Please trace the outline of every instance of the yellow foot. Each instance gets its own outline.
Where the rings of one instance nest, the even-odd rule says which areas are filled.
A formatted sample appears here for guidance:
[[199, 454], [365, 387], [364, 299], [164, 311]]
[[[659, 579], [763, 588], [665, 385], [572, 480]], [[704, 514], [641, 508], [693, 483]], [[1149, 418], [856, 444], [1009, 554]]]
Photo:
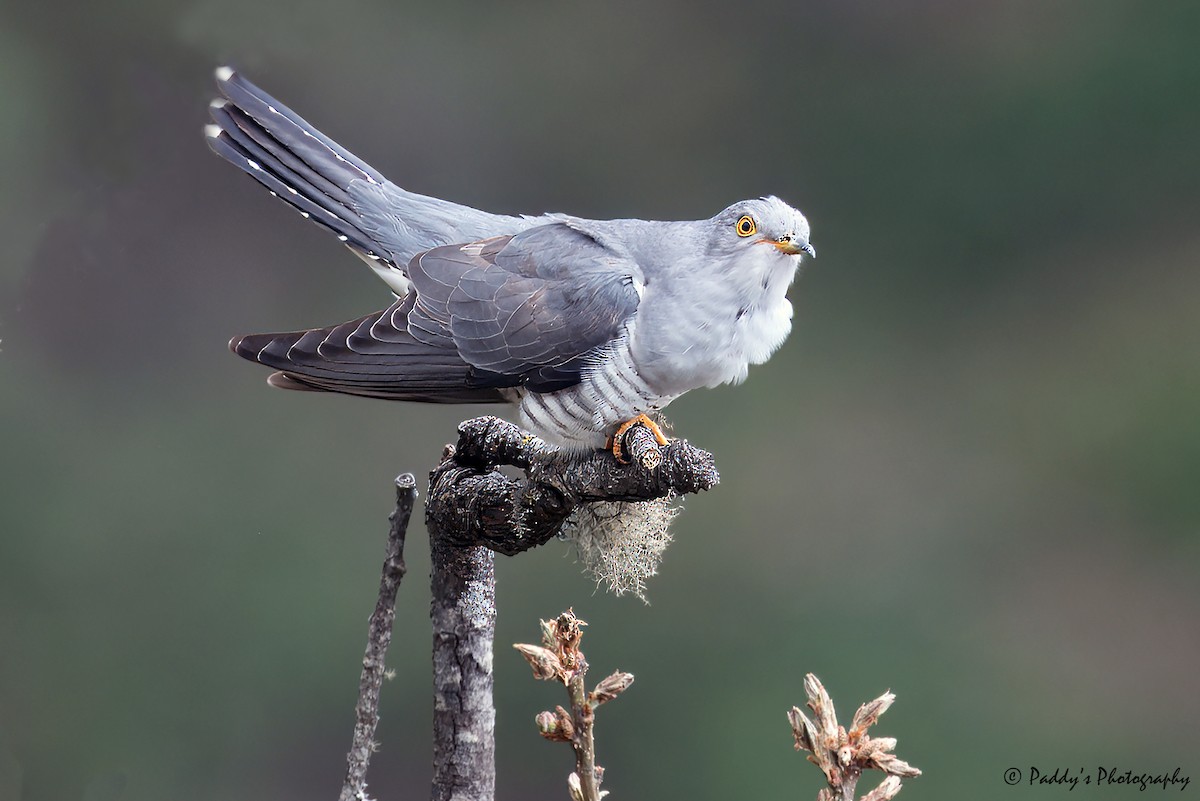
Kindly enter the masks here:
[[643, 425], [653, 434], [659, 445], [666, 445], [670, 442], [654, 421], [644, 414], [640, 414], [635, 417], [621, 424], [609, 441], [609, 446], [616, 460], [624, 465], [630, 462], [625, 459], [621, 445], [623, 437], [627, 430], [636, 425]]

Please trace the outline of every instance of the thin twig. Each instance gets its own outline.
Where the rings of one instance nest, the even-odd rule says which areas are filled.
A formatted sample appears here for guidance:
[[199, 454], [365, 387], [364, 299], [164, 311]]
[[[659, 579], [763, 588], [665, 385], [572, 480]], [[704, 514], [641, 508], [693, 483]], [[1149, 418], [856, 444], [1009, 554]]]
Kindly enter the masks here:
[[585, 801], [599, 801], [600, 795], [595, 756], [594, 725], [594, 710], [588, 702], [583, 671], [571, 677], [568, 687], [575, 727], [575, 735], [573, 742], [576, 758], [576, 773], [580, 781], [580, 794]]
[[570, 701], [571, 713], [557, 705], [554, 712], [546, 711], [538, 714], [535, 719], [540, 734], [548, 740], [570, 743], [575, 753], [575, 770], [568, 778], [568, 790], [573, 801], [600, 801], [608, 792], [599, 790], [604, 774], [603, 768], [596, 764], [594, 726], [596, 708], [620, 695], [633, 683], [634, 675], [618, 671], [605, 678], [590, 692], [586, 691], [585, 679], [588, 668], [587, 660], [579, 647], [585, 622], [575, 617], [572, 610], [568, 610], [552, 621], [541, 621], [542, 645], [520, 644], [513, 645], [530, 664], [536, 679], [560, 682], [566, 686]]
[[352, 745], [347, 757], [347, 770], [339, 801], [367, 801], [366, 778], [370, 757], [376, 747], [374, 736], [379, 718], [378, 712], [380, 691], [385, 672], [386, 652], [391, 640], [397, 591], [406, 570], [403, 554], [406, 532], [417, 494], [415, 476], [406, 472], [395, 479], [396, 507], [389, 517], [390, 527], [377, 604], [370, 618], [368, 642], [363, 660]]

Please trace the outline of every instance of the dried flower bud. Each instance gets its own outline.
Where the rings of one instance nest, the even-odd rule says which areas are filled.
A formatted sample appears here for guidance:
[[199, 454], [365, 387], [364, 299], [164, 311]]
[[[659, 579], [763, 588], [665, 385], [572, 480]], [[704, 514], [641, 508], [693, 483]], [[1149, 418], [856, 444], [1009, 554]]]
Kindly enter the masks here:
[[875, 738], [865, 735], [859, 740], [855, 757], [860, 761], [866, 761], [871, 759], [875, 754], [889, 750], [895, 747], [896, 743], [895, 738]]
[[876, 723], [881, 715], [888, 710], [895, 700], [895, 695], [889, 691], [879, 697], [859, 707], [853, 718], [850, 731], [860, 733]]
[[860, 801], [891, 801], [899, 792], [901, 788], [901, 784], [900, 779], [895, 776], [888, 776], [875, 788], [864, 796]]
[[574, 727], [570, 715], [559, 705], [555, 712], [545, 711], [538, 714], [535, 719], [539, 732], [544, 738], [554, 741], [570, 741], [574, 735]]
[[590, 695], [591, 702], [597, 706], [615, 698], [626, 690], [634, 681], [634, 675], [617, 671], [600, 681]]
[[568, 778], [568, 786], [570, 795], [573, 801], [585, 801], [583, 794], [580, 777], [576, 772], [572, 772]]
[[542, 711], [535, 716], [535, 722], [541, 735], [550, 739], [556, 739], [558, 733], [557, 722], [553, 713], [549, 711]]
[[890, 737], [880, 737], [876, 738], [864, 738], [864, 741], [870, 743], [874, 751], [880, 752], [893, 750], [897, 745], [897, 739]]
[[808, 699], [807, 704], [814, 713], [816, 728], [820, 735], [819, 745], [826, 747], [835, 747], [838, 740], [838, 724], [832, 700], [819, 680], [814, 674], [808, 673], [805, 677], [804, 684]]
[[880, 753], [873, 756], [872, 759], [874, 766], [885, 772], [894, 776], [913, 777], [921, 775], [921, 771], [890, 753]]
[[[576, 772], [572, 772], [568, 778], [568, 786], [572, 801], [585, 801], [581, 784], [581, 780]], [[606, 790], [602, 790], [598, 792], [598, 798], [603, 799], [610, 792]]]
[[542, 634], [542, 641], [544, 646], [548, 648], [555, 648], [557, 645], [557, 624], [556, 620], [548, 621], [544, 620], [540, 620], [540, 626]]
[[788, 714], [788, 719], [791, 725], [795, 739], [795, 750], [805, 750], [813, 753], [817, 747], [815, 739], [816, 731], [814, 725], [799, 707], [793, 707]]
[[854, 716], [850, 731], [838, 725], [832, 701], [818, 679], [812, 673], [805, 676], [805, 689], [813, 716], [811, 721], [800, 708], [794, 707], [788, 714], [798, 750], [810, 751], [808, 759], [819, 767], [825, 775], [830, 788], [818, 795], [818, 801], [834, 801], [852, 792], [858, 777], [865, 769], [876, 768], [890, 775], [861, 801], [889, 801], [900, 791], [900, 777], [920, 776], [919, 770], [890, 753], [896, 746], [896, 739], [889, 737], [872, 738], [866, 732], [891, 705], [896, 698], [890, 691], [860, 707]]
[[586, 664], [580, 651], [579, 647], [582, 637], [582, 627], [587, 624], [574, 616], [573, 611], [569, 609], [548, 625], [547, 629], [553, 628], [555, 645], [551, 646], [559, 656], [565, 668], [569, 670], [582, 670]]
[[565, 672], [561, 662], [555, 653], [546, 648], [527, 644], [515, 644], [514, 648], [520, 652], [532, 668], [535, 678], [543, 680], [550, 680], [557, 679], [565, 682]]

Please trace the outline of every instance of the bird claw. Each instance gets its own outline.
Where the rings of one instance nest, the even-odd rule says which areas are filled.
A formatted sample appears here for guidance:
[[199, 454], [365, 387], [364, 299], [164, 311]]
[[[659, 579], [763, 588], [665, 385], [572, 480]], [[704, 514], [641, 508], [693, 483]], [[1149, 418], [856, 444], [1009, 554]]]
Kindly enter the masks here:
[[634, 426], [641, 425], [648, 429], [654, 436], [660, 447], [669, 444], [669, 440], [654, 421], [644, 414], [640, 414], [622, 423], [606, 445], [606, 449], [610, 449], [619, 464], [630, 464], [632, 460], [626, 459], [622, 445], [625, 433]]

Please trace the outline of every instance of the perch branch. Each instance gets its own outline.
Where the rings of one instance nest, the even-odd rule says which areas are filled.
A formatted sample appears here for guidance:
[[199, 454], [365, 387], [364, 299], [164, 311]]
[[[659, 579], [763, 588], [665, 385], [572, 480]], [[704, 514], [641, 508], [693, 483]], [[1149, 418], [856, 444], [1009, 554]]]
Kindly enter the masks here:
[[[511, 556], [552, 539], [578, 504], [600, 501], [642, 501], [707, 490], [719, 481], [711, 455], [678, 440], [662, 447], [644, 426], [631, 426], [620, 442], [631, 463], [619, 464], [609, 452], [558, 452], [517, 426], [494, 417], [480, 417], [460, 423], [458, 446], [447, 446], [437, 467], [432, 471], [425, 515], [431, 543], [434, 688], [434, 772], [432, 798], [436, 801], [492, 801], [495, 777], [492, 653], [496, 617], [494, 551]], [[582, 762], [581, 793], [593, 792], [599, 784], [600, 769], [590, 770]], [[525, 474], [512, 479], [499, 470], [500, 466], [517, 467]], [[589, 709], [601, 702], [592, 701], [580, 707]]]
[[[557, 534], [572, 511], [580, 504], [599, 501], [642, 501], [708, 490], [719, 482], [712, 455], [678, 439], [659, 447], [652, 433], [643, 426], [633, 426], [624, 434], [623, 451], [632, 457], [632, 464], [620, 464], [607, 452], [558, 451], [547, 446], [542, 440], [497, 417], [481, 417], [466, 421], [459, 425], [459, 443], [445, 452], [441, 463], [432, 471], [426, 518], [446, 533], [446, 543], [460, 547], [480, 545], [509, 556], [543, 544]], [[512, 479], [495, 468], [502, 465], [515, 466], [525, 472], [524, 478]]]
[[436, 520], [429, 519], [427, 503], [427, 523], [431, 544], [431, 617], [433, 629], [434, 703], [434, 770], [431, 798], [436, 801], [493, 801], [495, 778], [494, 732], [495, 716], [493, 697], [492, 656], [496, 615], [494, 553], [483, 547], [456, 547], [447, 543], [450, 538]]
[[395, 613], [395, 601], [399, 585], [406, 572], [403, 552], [407, 527], [411, 517], [417, 492], [413, 474], [404, 473], [395, 479], [396, 507], [389, 517], [390, 527], [377, 602], [369, 622], [369, 637], [363, 660], [352, 745], [347, 757], [347, 770], [339, 801], [367, 801], [365, 779], [371, 755], [375, 748], [374, 735], [379, 719], [378, 711], [380, 691], [385, 672], [385, 656], [391, 639]]

